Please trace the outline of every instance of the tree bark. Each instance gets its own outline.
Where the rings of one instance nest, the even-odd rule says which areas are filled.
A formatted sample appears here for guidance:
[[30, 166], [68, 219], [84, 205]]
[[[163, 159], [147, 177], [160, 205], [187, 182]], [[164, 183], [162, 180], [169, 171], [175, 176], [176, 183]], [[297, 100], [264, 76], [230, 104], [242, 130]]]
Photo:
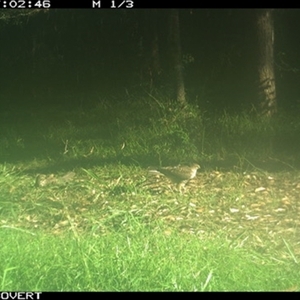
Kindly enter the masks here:
[[171, 50], [171, 54], [174, 74], [176, 86], [176, 94], [177, 100], [181, 105], [186, 105], [185, 89], [183, 73], [182, 55], [181, 50], [180, 32], [179, 19], [179, 14], [177, 9], [172, 9], [170, 15], [170, 34]]
[[260, 105], [261, 113], [266, 116], [271, 116], [277, 111], [276, 88], [275, 78], [274, 61], [274, 29], [273, 14], [271, 9], [267, 9], [259, 12], [257, 19], [258, 38], [259, 46], [259, 63], [258, 67], [259, 79], [259, 91]]
[[138, 26], [144, 29], [140, 34], [139, 46], [139, 50], [138, 54], [141, 60], [139, 73], [140, 75], [140, 81], [141, 85], [146, 86], [151, 90], [156, 87], [157, 82], [162, 70], [160, 62], [160, 53], [158, 31], [158, 21], [159, 13], [157, 9], [149, 11], [145, 11], [143, 15], [143, 22], [139, 23]]

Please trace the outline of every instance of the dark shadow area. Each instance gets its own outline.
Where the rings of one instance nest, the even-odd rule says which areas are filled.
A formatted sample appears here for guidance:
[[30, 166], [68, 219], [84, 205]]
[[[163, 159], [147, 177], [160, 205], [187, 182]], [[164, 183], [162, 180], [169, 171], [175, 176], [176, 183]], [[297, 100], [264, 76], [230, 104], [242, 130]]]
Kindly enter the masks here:
[[[136, 166], [147, 170], [150, 166], [157, 165], [157, 160], [152, 157], [140, 155], [142, 156], [129, 156], [127, 157], [119, 156], [112, 158], [98, 158], [94, 157], [63, 160], [47, 163], [47, 166], [36, 167], [28, 168], [24, 171], [22, 173], [33, 175], [40, 173], [45, 174], [67, 172], [82, 168], [89, 169], [96, 167], [116, 166], [117, 169], [120, 165], [129, 166]], [[275, 159], [271, 159], [263, 161], [249, 160], [244, 160], [242, 166], [240, 160], [232, 157], [225, 160], [214, 160], [210, 161], [200, 160], [201, 168], [198, 173], [214, 171], [227, 172], [249, 173], [254, 171], [274, 173], [288, 171], [296, 171], [300, 170], [300, 163], [295, 163], [292, 165], [286, 162]], [[176, 166], [179, 161], [169, 161], [165, 160], [164, 166]]]

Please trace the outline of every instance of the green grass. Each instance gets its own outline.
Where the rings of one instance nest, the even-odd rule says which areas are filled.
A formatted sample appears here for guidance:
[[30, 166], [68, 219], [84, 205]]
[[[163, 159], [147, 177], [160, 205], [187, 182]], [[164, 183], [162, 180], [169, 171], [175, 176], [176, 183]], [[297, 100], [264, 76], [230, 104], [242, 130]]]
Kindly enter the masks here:
[[[148, 97], [124, 99], [113, 104], [108, 101], [99, 102], [91, 109], [76, 108], [66, 111], [59, 107], [35, 110], [27, 108], [21, 112], [1, 115], [0, 152], [0, 220], [1, 258], [0, 274], [1, 290], [58, 290], [107, 290], [117, 291], [134, 290], [200, 290], [298, 290], [300, 250], [299, 237], [299, 145], [298, 141], [300, 121], [281, 114], [270, 120], [251, 114], [232, 115], [225, 112], [215, 116], [202, 112], [195, 104], [182, 108], [168, 99], [155, 96]], [[182, 195], [177, 192], [166, 179], [149, 176], [146, 168], [151, 165], [165, 165], [191, 162], [201, 163], [201, 169]], [[36, 186], [35, 181], [38, 173], [56, 180], [45, 186]], [[71, 170], [76, 176], [67, 182], [62, 178]]]
[[284, 290], [298, 285], [299, 267], [290, 257], [284, 260], [274, 260], [270, 257], [230, 245], [222, 236], [213, 239], [205, 235], [201, 237], [176, 233], [171, 234], [164, 230], [157, 224], [156, 230], [152, 230], [129, 215], [130, 223], [126, 231], [103, 235], [98, 233], [75, 236], [72, 234], [60, 236], [42, 234], [33, 230], [24, 232], [11, 228], [2, 228], [0, 232], [1, 240], [5, 240], [1, 253], [1, 290], [36, 291], [167, 291], [235, 291]]
[[145, 167], [150, 164], [171, 164], [198, 160], [212, 162], [217, 166], [224, 161], [245, 165], [245, 158], [260, 164], [268, 162], [274, 166], [274, 158], [278, 162], [282, 161], [292, 166], [298, 161], [299, 155], [297, 150], [299, 146], [298, 135], [300, 125], [298, 119], [282, 114], [275, 117], [271, 120], [262, 118], [258, 115], [242, 113], [233, 115], [225, 112], [219, 115], [213, 115], [201, 112], [199, 107], [192, 105], [182, 108], [168, 99], [151, 97], [126, 100], [111, 104], [109, 100], [98, 103], [93, 108], [85, 109], [79, 108], [67, 111], [60, 107], [35, 110], [26, 108], [15, 119], [6, 115], [2, 116], [3, 123], [2, 127], [0, 149], [0, 156], [4, 162], [25, 162], [27, 168], [37, 160], [36, 168], [42, 167], [43, 160], [47, 166], [62, 163], [66, 165], [68, 161], [72, 166], [86, 164], [94, 165], [95, 161], [103, 164], [120, 162], [124, 164], [133, 164]]

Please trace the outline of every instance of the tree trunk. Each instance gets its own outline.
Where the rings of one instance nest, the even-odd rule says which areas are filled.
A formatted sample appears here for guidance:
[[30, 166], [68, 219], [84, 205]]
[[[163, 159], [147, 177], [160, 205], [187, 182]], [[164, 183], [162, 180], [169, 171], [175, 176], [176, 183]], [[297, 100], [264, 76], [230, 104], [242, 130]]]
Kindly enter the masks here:
[[176, 86], [176, 93], [177, 101], [181, 104], [186, 106], [185, 88], [183, 76], [182, 54], [181, 51], [180, 33], [179, 24], [179, 14], [177, 9], [172, 9], [170, 15], [170, 33], [171, 51], [172, 63]]
[[160, 62], [160, 54], [158, 32], [158, 11], [159, 10], [155, 9], [150, 11], [145, 11], [143, 15], [144, 16], [143, 20], [144, 22], [141, 26], [141, 24], [137, 25], [143, 27], [145, 31], [140, 32], [139, 50], [138, 54], [141, 60], [140, 67], [140, 81], [141, 85], [146, 86], [151, 90], [156, 87], [157, 82], [162, 70]]
[[276, 92], [275, 75], [274, 66], [274, 27], [272, 11], [273, 10], [267, 9], [265, 10], [259, 11], [258, 16], [257, 22], [258, 28], [259, 56], [259, 64], [258, 68], [259, 76], [259, 86], [260, 106], [262, 114], [270, 117], [275, 113], [277, 109]]

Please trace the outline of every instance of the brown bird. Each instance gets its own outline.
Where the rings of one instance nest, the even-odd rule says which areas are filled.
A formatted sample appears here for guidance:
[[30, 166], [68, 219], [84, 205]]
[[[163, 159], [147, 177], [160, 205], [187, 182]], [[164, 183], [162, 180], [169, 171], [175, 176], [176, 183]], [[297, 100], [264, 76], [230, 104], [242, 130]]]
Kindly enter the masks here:
[[54, 174], [47, 175], [45, 174], [38, 174], [35, 181], [35, 187], [44, 187], [48, 185], [56, 182], [57, 180]]
[[151, 168], [149, 169], [149, 173], [154, 174], [162, 174], [165, 176], [175, 184], [177, 185], [178, 189], [181, 194], [181, 188], [182, 188], [192, 179], [196, 176], [197, 172], [197, 170], [201, 167], [197, 164], [193, 164], [190, 166], [183, 166], [179, 165], [174, 167], [163, 167]]

